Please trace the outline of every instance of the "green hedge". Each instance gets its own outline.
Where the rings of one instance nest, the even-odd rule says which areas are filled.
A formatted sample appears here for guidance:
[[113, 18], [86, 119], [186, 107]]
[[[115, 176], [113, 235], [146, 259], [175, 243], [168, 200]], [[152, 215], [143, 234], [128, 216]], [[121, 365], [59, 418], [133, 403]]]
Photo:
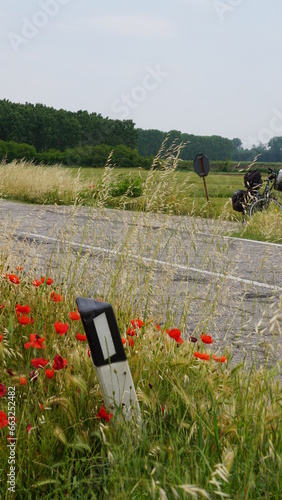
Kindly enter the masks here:
[[[114, 147], [106, 144], [102, 144], [94, 146], [84, 146], [67, 149], [63, 151], [52, 149], [42, 152], [37, 152], [34, 146], [23, 143], [19, 143], [12, 141], [7, 142], [0, 140], [0, 160], [6, 159], [7, 163], [15, 159], [25, 159], [37, 163], [43, 163], [48, 165], [61, 164], [68, 166], [94, 167], [103, 167], [107, 162], [110, 156], [110, 164], [122, 168], [132, 168], [139, 167], [147, 170], [152, 167], [153, 157], [141, 157], [136, 149], [132, 149], [121, 144]], [[226, 172], [235, 173], [246, 169], [250, 164], [249, 162], [219, 161], [210, 161], [210, 168], [212, 172]], [[193, 160], [179, 160], [177, 169], [183, 171], [194, 171]], [[277, 169], [282, 168], [282, 163], [267, 163], [257, 162], [256, 167], [260, 169], [262, 173], [267, 173], [268, 166]], [[162, 162], [155, 167], [161, 168]]]
[[12, 141], [7, 142], [0, 140], [0, 159], [6, 159], [7, 162], [10, 162], [15, 159], [19, 159], [24, 158], [27, 160], [31, 161], [35, 159], [37, 154], [35, 147], [30, 145], [26, 144], [19, 143]]
[[140, 167], [146, 169], [150, 168], [154, 158], [144, 158], [139, 155], [136, 149], [129, 148], [123, 145], [119, 145], [114, 147], [104, 144], [93, 146], [88, 146], [78, 147], [61, 151], [53, 149], [42, 152], [37, 152], [34, 146], [17, 143], [13, 141], [6, 142], [0, 140], [0, 160], [6, 159], [7, 163], [15, 159], [24, 159], [38, 163], [42, 163], [51, 165], [60, 163], [67, 166], [96, 167], [103, 167], [108, 161], [110, 156], [110, 164], [122, 168], [129, 168]]

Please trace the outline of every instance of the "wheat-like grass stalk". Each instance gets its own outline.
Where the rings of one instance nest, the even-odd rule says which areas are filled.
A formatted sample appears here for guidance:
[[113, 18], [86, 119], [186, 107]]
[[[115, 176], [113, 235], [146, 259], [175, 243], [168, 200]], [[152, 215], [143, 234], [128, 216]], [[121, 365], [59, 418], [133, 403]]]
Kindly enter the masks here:
[[[0, 255], [1, 277], [1, 300], [6, 306], [0, 310], [0, 334], [4, 336], [0, 343], [1, 383], [16, 386], [18, 419], [17, 470], [18, 495], [25, 497], [30, 494], [47, 498], [61, 498], [66, 494], [73, 498], [86, 498], [94, 492], [97, 498], [234, 498], [234, 492], [242, 497], [255, 498], [266, 493], [273, 496], [279, 491], [281, 475], [281, 396], [279, 364], [274, 361], [281, 336], [282, 301], [276, 295], [256, 327], [256, 340], [264, 343], [266, 365], [246, 364], [242, 358], [252, 347], [252, 338], [245, 333], [249, 312], [245, 314], [242, 305], [248, 290], [238, 292], [229, 308], [224, 339], [219, 327], [215, 329], [232, 289], [224, 274], [208, 282], [203, 281], [200, 294], [197, 287], [202, 276], [190, 270], [200, 257], [201, 268], [215, 273], [225, 251], [224, 243], [212, 246], [217, 240], [218, 228], [209, 221], [209, 237], [204, 248], [199, 249], [197, 232], [201, 227], [198, 219], [169, 218], [164, 190], [170, 191], [169, 181], [176, 173], [173, 159], [169, 155], [164, 161], [158, 186], [153, 171], [148, 173], [144, 205], [159, 214], [106, 210], [114, 169], [107, 167], [95, 208], [79, 206], [77, 202], [69, 208], [53, 208], [64, 217], [60, 231], [55, 222], [49, 226], [48, 240], [37, 244], [31, 235], [42, 215], [35, 211], [25, 221], [25, 236], [19, 240], [18, 233], [23, 230], [22, 224], [3, 217]], [[85, 344], [78, 344], [76, 334], [81, 328], [80, 323], [70, 323], [69, 333], [62, 338], [54, 332], [54, 321], [69, 321], [68, 312], [74, 309], [77, 295], [110, 301], [116, 314], [121, 335], [125, 337], [131, 318], [142, 317], [146, 324], [136, 332], [134, 348], [125, 347], [142, 411], [143, 426], [141, 435], [136, 425], [119, 419], [107, 425], [96, 418], [103, 400]], [[30, 360], [38, 354], [22, 347], [33, 330], [46, 339], [46, 357], [51, 368], [54, 355], [58, 353], [68, 360], [69, 368], [58, 372], [49, 384], [41, 367], [29, 378]], [[227, 364], [199, 360], [194, 357], [195, 345], [188, 340], [190, 335], [199, 336], [202, 331], [212, 333], [217, 343], [216, 354], [226, 354]], [[54, 290], [64, 296], [63, 303], [53, 304], [47, 284], [40, 288], [33, 287], [32, 280], [42, 275], [54, 277]], [[35, 325], [24, 327], [19, 325], [15, 310], [15, 303], [31, 305]], [[5, 429], [0, 429], [1, 468], [8, 473], [8, 456]], [[228, 351], [236, 333], [241, 356], [241, 365], [231, 361]], [[20, 264], [24, 265], [20, 285], [11, 284], [6, 276]], [[171, 327], [180, 327], [185, 341], [180, 347], [165, 331]], [[8, 495], [6, 477], [1, 475], [0, 492], [3, 498]], [[25, 375], [29, 382], [21, 387], [19, 378]], [[6, 407], [6, 396], [0, 400], [2, 409]], [[236, 330], [241, 316], [242, 330]], [[215, 248], [212, 260], [210, 248]], [[26, 425], [32, 425], [28, 434]]]

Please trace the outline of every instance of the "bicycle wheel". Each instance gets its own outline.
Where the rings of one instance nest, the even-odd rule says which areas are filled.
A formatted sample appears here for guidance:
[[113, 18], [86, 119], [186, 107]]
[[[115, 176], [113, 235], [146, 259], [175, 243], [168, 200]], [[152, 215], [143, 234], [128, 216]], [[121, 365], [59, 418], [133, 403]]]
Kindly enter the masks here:
[[260, 198], [262, 199], [255, 200], [251, 205], [249, 209], [249, 215], [251, 216], [258, 212], [266, 211], [270, 213], [279, 213], [279, 211], [282, 211], [282, 206], [277, 200], [273, 198], [269, 198], [268, 200], [265, 198]]

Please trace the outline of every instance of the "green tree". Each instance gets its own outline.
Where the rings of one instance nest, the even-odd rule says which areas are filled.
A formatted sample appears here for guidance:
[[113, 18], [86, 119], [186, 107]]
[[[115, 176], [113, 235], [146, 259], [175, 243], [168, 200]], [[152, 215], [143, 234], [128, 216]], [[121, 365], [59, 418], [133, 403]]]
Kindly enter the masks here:
[[278, 136], [269, 140], [268, 145], [268, 152], [267, 150], [269, 160], [267, 161], [278, 162], [282, 162], [282, 137]]

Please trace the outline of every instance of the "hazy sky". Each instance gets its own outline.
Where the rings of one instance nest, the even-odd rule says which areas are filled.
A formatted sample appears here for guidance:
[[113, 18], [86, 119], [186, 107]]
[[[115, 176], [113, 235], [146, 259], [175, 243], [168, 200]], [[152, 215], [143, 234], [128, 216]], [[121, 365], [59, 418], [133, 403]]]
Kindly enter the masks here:
[[132, 119], [138, 128], [168, 131], [172, 129], [198, 135], [219, 135], [230, 138], [239, 137], [247, 147], [260, 142], [266, 143], [271, 137], [282, 134], [282, 28], [282, 0], [102, 0], [10, 0], [1, 3], [1, 73], [0, 96], [14, 102], [42, 103], [55, 108], [76, 111], [82, 109], [115, 119]]

